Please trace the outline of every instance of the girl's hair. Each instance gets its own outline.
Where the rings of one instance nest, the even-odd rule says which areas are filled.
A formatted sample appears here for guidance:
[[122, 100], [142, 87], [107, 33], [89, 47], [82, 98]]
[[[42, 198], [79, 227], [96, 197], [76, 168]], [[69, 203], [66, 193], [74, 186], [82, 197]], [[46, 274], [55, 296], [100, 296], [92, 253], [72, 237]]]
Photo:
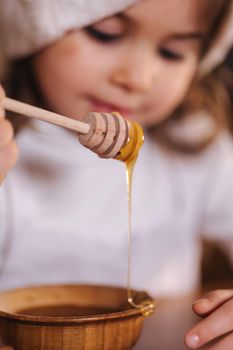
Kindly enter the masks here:
[[[5, 81], [3, 80], [2, 84], [6, 91], [7, 96], [21, 101], [27, 103], [33, 104], [39, 107], [43, 107], [42, 97], [37, 84], [35, 78], [33, 71], [32, 62], [33, 57], [31, 56], [26, 58], [18, 60], [12, 63], [8, 71], [7, 78]], [[11, 112], [7, 114], [7, 118], [13, 123], [15, 133], [17, 133], [26, 126], [30, 126], [30, 120], [26, 117], [21, 116]]]
[[[195, 153], [203, 149], [212, 142], [221, 131], [227, 128], [233, 130], [233, 123], [230, 118], [231, 117], [232, 109], [229, 93], [232, 87], [233, 78], [224, 64], [199, 81], [194, 81], [189, 91], [185, 100], [169, 118], [159, 124], [149, 129], [148, 133], [163, 146], [168, 149], [186, 153]], [[12, 66], [6, 83], [3, 83], [9, 97], [19, 99], [22, 101], [29, 102], [43, 107], [43, 99], [34, 77], [32, 66], [32, 57], [17, 61]], [[205, 43], [202, 54], [204, 55], [215, 40], [216, 34], [224, 23], [224, 19], [230, 7], [231, 0], [205, 0], [205, 11], [211, 22], [208, 38]], [[195, 140], [188, 138], [177, 137], [177, 133], [173, 132], [174, 126], [178, 127], [188, 123], [199, 113], [202, 112], [211, 120], [211, 126], [208, 132], [200, 136]], [[29, 122], [24, 118], [16, 117], [13, 115], [8, 118], [12, 121], [16, 131]]]
[[[189, 90], [185, 100], [172, 114], [169, 118], [154, 127], [150, 128], [149, 132], [160, 144], [168, 149], [184, 153], [192, 154], [202, 150], [214, 140], [222, 130], [227, 129], [233, 132], [233, 124], [232, 117], [233, 109], [232, 102], [233, 80], [233, 75], [224, 62], [222, 65], [200, 80], [194, 81]], [[202, 57], [213, 44], [219, 31], [224, 24], [224, 19], [230, 11], [231, 0], [207, 0], [201, 4], [204, 4], [204, 8], [203, 15], [209, 19], [211, 26], [207, 38], [203, 46]], [[195, 120], [199, 114], [203, 119], [203, 125], [199, 137], [192, 137], [192, 126], [194, 126], [193, 131], [195, 133]], [[188, 135], [182, 136], [182, 129], [188, 131]], [[189, 126], [189, 128], [184, 128], [184, 124]]]
[[[148, 132], [163, 146], [172, 150], [190, 154], [203, 150], [207, 146], [224, 130], [229, 129], [233, 134], [233, 125], [232, 116], [233, 108], [231, 99], [231, 95], [233, 90], [233, 74], [224, 63], [210, 74], [201, 80], [193, 84], [185, 100], [170, 117], [163, 122], [151, 128]], [[198, 123], [199, 127], [199, 135], [194, 131]]]

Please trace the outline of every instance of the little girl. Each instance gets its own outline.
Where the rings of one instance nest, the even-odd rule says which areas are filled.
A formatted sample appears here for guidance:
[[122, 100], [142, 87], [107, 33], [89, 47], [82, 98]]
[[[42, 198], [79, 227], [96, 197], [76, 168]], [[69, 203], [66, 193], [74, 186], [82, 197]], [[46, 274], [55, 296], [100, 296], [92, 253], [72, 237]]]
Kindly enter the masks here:
[[[49, 1], [43, 0], [26, 1], [12, 0], [0, 2], [0, 23], [3, 51], [7, 67], [2, 82], [7, 95], [48, 109], [75, 119], [81, 119], [91, 111], [119, 111], [122, 115], [143, 125], [146, 132], [146, 140], [135, 169], [132, 220], [133, 228], [132, 287], [147, 290], [156, 298], [181, 297], [194, 293], [199, 287], [201, 253], [201, 239], [217, 240], [233, 257], [233, 150], [231, 138], [227, 131], [227, 113], [228, 99], [223, 85], [216, 80], [216, 68], [224, 58], [232, 42], [232, 0], [210, 0], [149, 0]], [[16, 116], [9, 116], [16, 131], [16, 145], [13, 139], [12, 124], [5, 119], [1, 108], [0, 133], [0, 177], [7, 176], [0, 189], [0, 286], [1, 290], [31, 285], [58, 283], [91, 283], [126, 286], [127, 264], [127, 209], [124, 168], [118, 161], [100, 159], [79, 144], [75, 135], [58, 127], [41, 122], [30, 123]], [[17, 157], [19, 148], [19, 159], [15, 167], [11, 168]], [[141, 344], [139, 348], [149, 350], [149, 346]], [[166, 350], [161, 339], [160, 348]]]

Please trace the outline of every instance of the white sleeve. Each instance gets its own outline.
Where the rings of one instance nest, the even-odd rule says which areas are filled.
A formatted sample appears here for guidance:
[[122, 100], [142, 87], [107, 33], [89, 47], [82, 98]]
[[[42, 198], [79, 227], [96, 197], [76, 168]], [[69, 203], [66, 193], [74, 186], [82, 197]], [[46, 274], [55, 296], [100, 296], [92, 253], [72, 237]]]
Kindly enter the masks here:
[[204, 223], [203, 231], [204, 237], [209, 240], [217, 241], [221, 244], [231, 257], [233, 262], [233, 142], [230, 140], [226, 147], [223, 147], [220, 152], [218, 152], [215, 160], [212, 164], [209, 177], [207, 199], [204, 205], [204, 216], [203, 225]]

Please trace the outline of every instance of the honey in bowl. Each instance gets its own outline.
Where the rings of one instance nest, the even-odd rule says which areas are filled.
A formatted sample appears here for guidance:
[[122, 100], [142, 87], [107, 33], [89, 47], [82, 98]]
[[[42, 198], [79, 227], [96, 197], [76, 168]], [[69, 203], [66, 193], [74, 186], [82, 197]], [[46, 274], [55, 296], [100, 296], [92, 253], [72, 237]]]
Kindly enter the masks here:
[[16, 313], [23, 315], [28, 316], [61, 317], [68, 317], [87, 316], [96, 315], [107, 314], [115, 312], [117, 312], [117, 309], [109, 308], [88, 307], [72, 305], [67, 304], [67, 305], [42, 306], [28, 308], [20, 310]]

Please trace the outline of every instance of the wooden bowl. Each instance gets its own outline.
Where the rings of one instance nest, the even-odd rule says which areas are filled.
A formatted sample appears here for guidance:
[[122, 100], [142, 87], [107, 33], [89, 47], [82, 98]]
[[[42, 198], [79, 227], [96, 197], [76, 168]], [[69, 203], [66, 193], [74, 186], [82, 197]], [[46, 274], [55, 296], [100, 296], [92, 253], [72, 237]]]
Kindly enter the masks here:
[[[136, 309], [129, 305], [127, 301], [127, 290], [120, 288], [100, 286], [63, 285], [59, 286], [50, 286], [34, 287], [9, 291], [0, 293], [0, 324], [1, 336], [4, 344], [13, 346], [17, 350], [124, 350], [131, 349], [138, 339], [141, 331], [144, 319], [141, 310]], [[151, 301], [152, 299], [144, 292], [134, 292], [136, 302]]]

